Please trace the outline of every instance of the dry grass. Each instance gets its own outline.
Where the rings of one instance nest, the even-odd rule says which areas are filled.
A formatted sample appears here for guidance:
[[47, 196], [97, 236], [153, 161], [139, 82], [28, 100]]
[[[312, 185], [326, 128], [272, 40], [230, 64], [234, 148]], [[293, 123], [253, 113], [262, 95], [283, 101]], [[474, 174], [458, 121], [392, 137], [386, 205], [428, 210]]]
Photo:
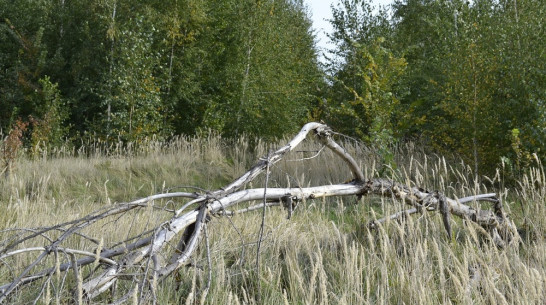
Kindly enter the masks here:
[[[501, 195], [508, 212], [522, 230], [522, 244], [502, 250], [497, 248], [479, 235], [472, 224], [455, 219], [453, 240], [447, 240], [439, 215], [432, 213], [416, 216], [403, 223], [389, 222], [373, 233], [366, 228], [367, 221], [405, 208], [398, 202], [370, 197], [357, 202], [353, 197], [306, 201], [299, 205], [291, 220], [287, 220], [285, 211], [273, 208], [267, 210], [264, 242], [261, 247], [260, 270], [256, 270], [256, 244], [262, 212], [239, 215], [232, 218], [214, 218], [208, 225], [212, 265], [212, 286], [206, 295], [201, 292], [207, 281], [208, 267], [203, 240], [191, 266], [181, 269], [176, 277], [161, 284], [157, 295], [159, 304], [358, 304], [544, 304], [546, 297], [546, 180], [542, 165], [524, 172], [517, 185], [505, 186], [502, 169], [494, 176], [476, 182], [470, 169], [462, 164], [451, 164], [439, 157], [426, 155], [409, 144], [397, 153], [398, 168], [388, 174], [397, 181], [441, 191], [459, 197], [493, 191]], [[55, 157], [36, 160], [18, 160], [17, 169], [7, 178], [0, 180], [0, 229], [46, 226], [76, 218], [110, 204], [160, 192], [169, 187], [195, 186], [213, 190], [239, 176], [260, 156], [265, 155], [273, 147], [259, 142], [252, 145], [245, 138], [232, 145], [215, 136], [206, 138], [178, 139], [170, 143], [149, 142], [129, 149], [113, 146], [107, 149], [99, 145], [88, 145], [89, 150], [78, 153], [68, 149], [56, 151]], [[343, 163], [324, 149], [317, 158], [297, 162], [300, 158], [313, 156], [321, 147], [307, 142], [298, 152], [293, 152], [273, 169], [268, 187], [318, 185], [345, 181], [351, 178]], [[100, 245], [111, 248], [116, 241], [153, 227], [156, 223], [169, 218], [168, 208], [179, 207], [183, 201], [173, 200], [155, 204], [167, 210], [146, 210], [129, 213], [122, 218], [109, 219], [81, 232], [95, 241], [72, 238], [65, 243], [66, 247], [92, 250]], [[71, 303], [77, 283], [74, 271], [55, 275], [49, 283], [38, 281], [8, 301], [14, 303]], [[346, 143], [347, 150], [354, 155], [367, 177], [377, 176], [374, 152], [355, 144]], [[37, 253], [29, 253], [0, 261], [0, 278], [3, 284], [19, 272]], [[46, 245], [48, 236], [25, 247]], [[4, 231], [0, 236], [3, 242], [16, 231]], [[106, 296], [93, 302], [108, 303]], [[262, 186], [263, 180], [252, 182], [255, 187]], [[480, 280], [472, 280], [474, 273], [480, 273]], [[59, 254], [59, 260], [71, 259]], [[53, 257], [48, 263], [55, 264]]]

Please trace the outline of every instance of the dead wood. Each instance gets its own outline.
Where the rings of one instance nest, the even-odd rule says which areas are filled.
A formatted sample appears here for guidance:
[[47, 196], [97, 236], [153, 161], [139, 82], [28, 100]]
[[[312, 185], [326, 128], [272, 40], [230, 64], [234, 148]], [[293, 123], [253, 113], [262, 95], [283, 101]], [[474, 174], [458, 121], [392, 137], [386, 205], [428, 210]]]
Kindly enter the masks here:
[[[9, 240], [0, 241], [0, 262], [10, 257], [32, 252], [40, 253], [24, 270], [0, 286], [0, 303], [32, 282], [51, 277], [53, 273], [73, 271], [80, 284], [75, 298], [92, 299], [106, 292], [120, 280], [130, 280], [133, 285], [124, 291], [115, 303], [120, 303], [137, 293], [139, 298], [156, 301], [155, 285], [162, 282], [180, 267], [188, 264], [203, 237], [208, 241], [205, 230], [207, 225], [213, 225], [214, 217], [229, 217], [235, 214], [248, 212], [269, 206], [282, 206], [287, 209], [289, 219], [297, 204], [305, 200], [335, 196], [380, 196], [402, 201], [413, 208], [368, 223], [370, 228], [375, 228], [389, 220], [399, 219], [418, 212], [439, 211], [449, 239], [451, 235], [450, 217], [455, 216], [474, 222], [500, 247], [504, 247], [515, 235], [515, 226], [503, 213], [501, 203], [494, 194], [484, 194], [458, 199], [452, 199], [437, 191], [433, 192], [417, 187], [412, 187], [387, 179], [366, 179], [353, 157], [333, 140], [330, 127], [319, 123], [307, 123], [289, 143], [261, 159], [245, 173], [233, 182], [215, 191], [199, 193], [170, 193], [158, 194], [130, 202], [117, 204], [78, 219], [42, 229], [26, 229]], [[270, 169], [290, 151], [294, 150], [312, 132], [320, 143], [330, 149], [346, 163], [354, 179], [346, 183], [310, 187], [276, 188], [269, 187], [245, 189], [248, 184], [265, 171]], [[69, 249], [63, 245], [69, 237], [88, 238], [79, 231], [111, 217], [122, 217], [131, 210], [153, 207], [156, 201], [166, 198], [188, 198], [188, 202], [173, 212], [170, 219], [161, 223], [154, 228], [129, 239], [120, 239], [116, 247], [94, 251], [90, 249]], [[42, 264], [45, 258], [65, 252], [67, 259], [37, 272], [34, 267]], [[46, 240], [48, 247], [24, 247], [29, 242], [39, 238], [43, 240], [47, 232], [61, 231], [59, 238]], [[473, 201], [489, 201], [494, 203], [494, 211], [476, 209], [466, 204]], [[95, 268], [82, 278], [78, 271], [80, 267], [98, 263], [102, 268]], [[239, 203], [260, 201], [260, 204], [233, 211], [229, 210]], [[180, 240], [174, 251], [169, 251], [169, 245], [176, 239]], [[169, 258], [163, 261], [157, 257], [171, 254]], [[136, 268], [141, 272], [127, 272]]]

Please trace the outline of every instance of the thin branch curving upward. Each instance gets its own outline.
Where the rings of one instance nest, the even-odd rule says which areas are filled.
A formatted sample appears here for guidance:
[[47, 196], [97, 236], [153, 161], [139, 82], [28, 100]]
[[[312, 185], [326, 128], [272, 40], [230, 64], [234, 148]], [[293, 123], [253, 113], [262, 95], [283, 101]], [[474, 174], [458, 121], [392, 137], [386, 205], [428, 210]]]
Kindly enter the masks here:
[[[113, 298], [121, 302], [138, 293], [142, 299], [149, 295], [155, 299], [155, 290], [145, 294], [145, 289], [155, 289], [155, 283], [161, 283], [179, 268], [187, 264], [198, 247], [202, 236], [206, 234], [205, 225], [213, 225], [214, 217], [230, 217], [235, 214], [251, 212], [261, 208], [279, 206], [287, 208], [289, 218], [296, 203], [319, 198], [338, 196], [380, 196], [402, 201], [413, 208], [370, 222], [369, 227], [374, 228], [388, 220], [395, 220], [407, 217], [419, 211], [440, 211], [447, 234], [451, 237], [450, 217], [456, 216], [474, 222], [486, 232], [499, 247], [503, 247], [516, 236], [514, 224], [503, 213], [501, 203], [492, 192], [453, 200], [438, 192], [430, 192], [418, 187], [412, 187], [387, 179], [368, 179], [364, 176], [355, 159], [332, 138], [333, 133], [329, 127], [320, 123], [308, 123], [285, 145], [261, 159], [244, 174], [222, 188], [209, 192], [194, 193], [178, 192], [158, 194], [108, 207], [81, 218], [38, 230], [28, 230], [28, 235], [21, 235], [1, 243], [0, 260], [39, 251], [40, 255], [21, 272], [0, 287], [0, 302], [5, 301], [10, 295], [37, 280], [48, 278], [55, 272], [67, 272], [72, 267], [79, 281], [83, 281], [77, 269], [100, 261], [102, 267], [88, 271], [78, 293], [78, 298], [92, 299], [104, 293], [119, 280], [129, 279], [133, 285], [124, 285], [125, 290]], [[313, 134], [317, 141], [330, 149], [343, 160], [354, 179], [350, 182], [328, 185], [291, 188], [275, 188], [267, 187], [244, 189], [247, 185], [264, 172], [271, 170], [289, 152], [295, 149], [309, 134]], [[169, 219], [137, 235], [137, 237], [118, 241], [114, 249], [105, 249], [95, 254], [91, 249], [70, 249], [61, 245], [69, 238], [89, 239], [79, 231], [109, 217], [128, 215], [129, 211], [153, 207], [156, 200], [173, 198], [185, 198], [189, 201], [174, 209]], [[70, 259], [37, 272], [34, 267], [44, 262], [46, 258], [59, 251], [70, 254]], [[57, 239], [47, 238], [49, 246], [33, 247], [24, 246], [38, 238], [43, 243], [45, 234], [56, 230], [61, 232]], [[476, 209], [465, 204], [474, 201], [494, 201], [494, 211]], [[227, 210], [240, 203], [262, 201], [262, 203], [232, 212]], [[168, 245], [179, 239], [173, 252]], [[160, 255], [171, 259], [164, 261], [159, 260]], [[135, 268], [140, 268], [140, 272], [127, 272]], [[154, 268], [146, 268], [152, 260]], [[77, 260], [76, 255], [85, 256]], [[151, 280], [154, 284], [147, 285]]]

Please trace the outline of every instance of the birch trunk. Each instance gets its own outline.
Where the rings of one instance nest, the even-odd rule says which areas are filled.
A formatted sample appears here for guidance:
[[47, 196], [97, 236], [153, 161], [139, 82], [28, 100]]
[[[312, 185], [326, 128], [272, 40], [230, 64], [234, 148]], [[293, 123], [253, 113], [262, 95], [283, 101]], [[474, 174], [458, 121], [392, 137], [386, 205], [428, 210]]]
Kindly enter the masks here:
[[[451, 236], [450, 217], [453, 215], [476, 223], [500, 247], [506, 246], [517, 234], [515, 226], [505, 215], [500, 202], [493, 193], [479, 195], [458, 199], [446, 198], [442, 193], [427, 191], [421, 188], [408, 186], [388, 179], [366, 179], [354, 158], [331, 138], [332, 132], [328, 126], [318, 123], [307, 123], [292, 140], [266, 157], [262, 158], [245, 173], [231, 183], [217, 190], [203, 194], [181, 192], [158, 194], [126, 203], [116, 205], [111, 208], [91, 214], [85, 217], [36, 232], [12, 242], [0, 250], [0, 260], [8, 257], [36, 251], [41, 252], [36, 260], [10, 282], [0, 286], [0, 304], [12, 293], [37, 280], [51, 276], [55, 272], [67, 272], [72, 268], [76, 273], [78, 267], [95, 263], [97, 259], [106, 264], [106, 269], [96, 269], [89, 274], [86, 281], [82, 283], [78, 298], [92, 299], [102, 294], [115, 284], [116, 280], [128, 278], [134, 283], [142, 283], [139, 289], [136, 284], [127, 291], [139, 291], [142, 298], [143, 283], [149, 277], [160, 283], [180, 267], [187, 264], [197, 248], [207, 222], [211, 220], [210, 216], [225, 217], [239, 213], [253, 211], [259, 209], [252, 207], [234, 212], [229, 209], [240, 203], [257, 201], [262, 203], [258, 206], [283, 206], [287, 208], [290, 216], [293, 207], [300, 202], [313, 199], [337, 196], [380, 196], [405, 202], [413, 208], [368, 223], [369, 227], [373, 229], [383, 224], [388, 220], [395, 220], [419, 212], [438, 210], [442, 216], [448, 236]], [[295, 149], [309, 134], [313, 134], [318, 141], [330, 149], [344, 161], [354, 178], [351, 182], [338, 184], [299, 188], [255, 188], [245, 189], [249, 182], [281, 160], [287, 153]], [[95, 257], [90, 256], [94, 251], [82, 249], [68, 249], [59, 247], [69, 237], [73, 237], [82, 229], [108, 217], [124, 215], [128, 211], [153, 205], [153, 201], [166, 198], [188, 198], [189, 202], [174, 211], [172, 218], [147, 232], [143, 232], [139, 239], [123, 242], [121, 246], [103, 251]], [[32, 267], [37, 265], [42, 259], [59, 251], [71, 254], [71, 259], [56, 266], [31, 274]], [[25, 248], [23, 243], [36, 238], [40, 238], [49, 231], [66, 227], [63, 234], [48, 247]], [[494, 210], [477, 210], [465, 204], [472, 201], [489, 201], [494, 203]], [[169, 245], [177, 238], [181, 240], [169, 259], [162, 263], [157, 260], [157, 255], [166, 253]], [[134, 274], [128, 273], [128, 269], [137, 266], [143, 267], [153, 259], [154, 268], [145, 268], [146, 272]], [[74, 254], [87, 255], [77, 261]], [[125, 294], [120, 301], [129, 294]]]

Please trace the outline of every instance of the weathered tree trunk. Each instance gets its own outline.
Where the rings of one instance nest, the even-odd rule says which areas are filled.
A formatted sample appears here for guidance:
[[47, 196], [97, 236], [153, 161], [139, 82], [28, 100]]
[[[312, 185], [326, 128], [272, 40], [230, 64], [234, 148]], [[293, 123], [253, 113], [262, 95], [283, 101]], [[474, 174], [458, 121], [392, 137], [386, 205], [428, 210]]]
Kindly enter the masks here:
[[[158, 194], [126, 203], [118, 204], [105, 211], [100, 211], [79, 219], [35, 232], [8, 243], [0, 251], [0, 259], [37, 250], [42, 253], [27, 268], [8, 283], [0, 286], [0, 303], [17, 289], [36, 280], [51, 276], [56, 271], [63, 272], [100, 261], [108, 267], [104, 269], [96, 269], [81, 286], [81, 294], [84, 298], [91, 299], [105, 292], [121, 277], [132, 277], [133, 283], [140, 283], [153, 277], [155, 283], [159, 283], [179, 268], [187, 263], [197, 248], [205, 227], [205, 223], [210, 220], [209, 215], [228, 217], [233, 214], [252, 211], [265, 206], [285, 206], [291, 212], [294, 205], [307, 199], [349, 195], [364, 196], [373, 195], [402, 200], [414, 208], [369, 223], [369, 228], [374, 228], [388, 219], [396, 219], [421, 211], [440, 210], [447, 233], [451, 237], [450, 216], [454, 215], [474, 222], [484, 229], [499, 247], [504, 247], [516, 234], [515, 226], [502, 211], [501, 204], [494, 194], [477, 195], [456, 200], [445, 197], [442, 193], [429, 191], [416, 187], [411, 187], [386, 179], [366, 179], [353, 158], [331, 138], [331, 131], [326, 125], [318, 123], [307, 123], [290, 142], [268, 156], [259, 160], [253, 167], [236, 180], [220, 189], [204, 194], [178, 192], [174, 193]], [[262, 188], [242, 189], [250, 182], [283, 158], [286, 153], [293, 150], [306, 138], [309, 133], [313, 133], [318, 140], [345, 161], [354, 178], [351, 182], [339, 184], [299, 188]], [[83, 249], [69, 249], [61, 247], [62, 243], [82, 229], [108, 217], [119, 216], [131, 210], [150, 206], [156, 200], [175, 197], [190, 198], [189, 202], [175, 211], [173, 217], [153, 230], [142, 234], [140, 239], [124, 242], [115, 249], [106, 249], [99, 253]], [[59, 252], [72, 254], [73, 259], [31, 275], [32, 267], [38, 264], [45, 257]], [[48, 231], [63, 228], [65, 232], [47, 247], [24, 248], [23, 242], [39, 237]], [[167, 244], [177, 238], [181, 239], [177, 248], [168, 260], [160, 263], [157, 259], [157, 254], [166, 252]], [[128, 268], [141, 265], [150, 260], [154, 262], [154, 268], [146, 268], [145, 274], [131, 275], [123, 274]], [[494, 202], [494, 211], [474, 209], [464, 203], [481, 200]], [[262, 200], [261, 204], [238, 211], [229, 211], [230, 208], [239, 203]], [[138, 285], [121, 298], [127, 298], [130, 292], [145, 288]], [[78, 260], [75, 259], [74, 254], [86, 256]]]

